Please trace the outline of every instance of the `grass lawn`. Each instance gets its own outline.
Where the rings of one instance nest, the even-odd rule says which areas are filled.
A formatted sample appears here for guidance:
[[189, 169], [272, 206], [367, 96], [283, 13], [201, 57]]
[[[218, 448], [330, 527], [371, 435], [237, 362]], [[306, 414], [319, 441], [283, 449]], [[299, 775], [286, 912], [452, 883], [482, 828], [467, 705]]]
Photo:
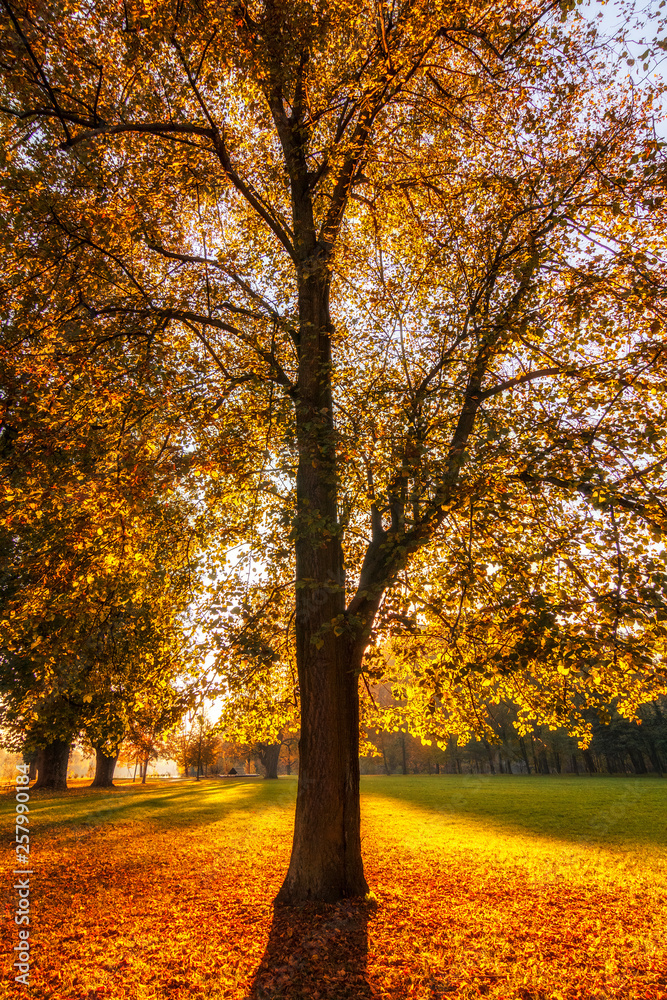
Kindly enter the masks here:
[[[490, 997], [499, 1000], [667, 1000], [667, 782], [654, 778], [466, 776], [363, 777], [363, 846], [371, 899], [323, 907], [271, 908], [289, 859], [296, 780], [218, 780], [121, 784], [110, 792], [78, 787], [63, 795], [31, 795], [31, 942], [34, 961], [30, 987], [7, 988], [7, 995], [66, 1000], [129, 1000], [210, 998], [214, 1000], [308, 1000], [392, 998]], [[12, 984], [15, 894], [10, 876], [3, 884], [4, 983]], [[0, 797], [4, 855], [13, 870], [13, 798]]]

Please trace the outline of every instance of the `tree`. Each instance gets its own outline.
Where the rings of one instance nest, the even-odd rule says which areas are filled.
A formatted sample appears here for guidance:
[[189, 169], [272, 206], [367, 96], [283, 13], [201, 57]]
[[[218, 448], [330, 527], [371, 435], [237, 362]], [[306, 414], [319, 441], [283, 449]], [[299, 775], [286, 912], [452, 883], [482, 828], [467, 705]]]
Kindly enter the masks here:
[[199, 710], [195, 714], [195, 718], [191, 721], [189, 752], [185, 766], [193, 766], [196, 770], [196, 780], [200, 781], [200, 776], [206, 774], [206, 768], [211, 766], [217, 758], [221, 742], [217, 732], [217, 726], [212, 724], [203, 706], [199, 706]]
[[4, 488], [0, 504], [0, 711], [8, 737], [34, 757], [41, 786], [66, 788], [66, 760], [73, 738], [82, 730], [99, 763], [93, 785], [108, 786], [135, 701], [188, 667], [188, 625], [183, 614], [203, 588], [199, 568], [206, 529], [216, 521], [214, 505], [205, 503], [192, 469], [198, 456], [183, 458], [183, 419], [168, 406], [153, 404], [165, 371], [145, 377], [142, 356], [126, 345], [121, 348], [112, 340], [103, 366], [82, 365], [70, 322], [57, 326], [62, 302], [57, 295], [42, 306], [48, 333], [37, 346], [31, 332], [21, 338], [20, 317], [12, 316], [2, 330], [0, 377], [3, 417], [0, 433], [0, 467]]
[[123, 749], [124, 755], [131, 753], [140, 766], [141, 783], [146, 784], [148, 766], [151, 761], [167, 755], [168, 751], [165, 739], [177, 726], [187, 708], [187, 699], [184, 694], [171, 687], [164, 686], [149, 693], [136, 702]]
[[[651, 579], [642, 628], [651, 652], [640, 662], [619, 638], [636, 627], [636, 616], [626, 624], [624, 545], [645, 546], [663, 528], [664, 382], [661, 330], [664, 229], [662, 157], [652, 126], [650, 89], [626, 85], [574, 4], [405, 1], [394, 5], [256, 3], [119, 5], [100, 3], [87, 10], [60, 4], [33, 11], [7, 0], [4, 33], [7, 146], [5, 204], [23, 232], [6, 232], [8, 274], [14, 260], [37, 299], [58, 283], [84, 340], [150, 326], [153, 343], [177, 356], [175, 385], [201, 371], [203, 400], [192, 434], [202, 442], [213, 404], [240, 459], [235, 480], [245, 499], [248, 544], [266, 534], [267, 586], [294, 574], [294, 641], [301, 715], [299, 782], [292, 858], [279, 900], [335, 899], [366, 892], [359, 828], [359, 682], [367, 647], [401, 626], [404, 576], [443, 565], [477, 509], [491, 526], [506, 519], [505, 499], [563, 513], [597, 510], [602, 529], [585, 542], [598, 557], [612, 539], [612, 580], [604, 613], [616, 623], [600, 637], [611, 678], [643, 670], [647, 688], [664, 689], [661, 583]], [[4, 306], [34, 328], [35, 318], [10, 284]], [[521, 672], [520, 637], [498, 662], [504, 672]], [[265, 647], [244, 645], [258, 672], [272, 663]], [[238, 605], [241, 641], [261, 609]], [[477, 660], [456, 659], [457, 676], [478, 670]], [[479, 570], [472, 560], [453, 560], [471, 580]]]

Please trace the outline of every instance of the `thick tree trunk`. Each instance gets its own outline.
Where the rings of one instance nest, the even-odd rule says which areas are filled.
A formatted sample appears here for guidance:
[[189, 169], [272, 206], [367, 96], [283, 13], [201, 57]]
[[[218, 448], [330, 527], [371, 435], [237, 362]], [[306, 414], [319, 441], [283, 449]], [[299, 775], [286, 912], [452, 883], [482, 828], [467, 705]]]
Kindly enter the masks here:
[[67, 790], [67, 771], [70, 749], [70, 742], [63, 740], [55, 740], [39, 751], [37, 762], [38, 776], [34, 788], [42, 788], [59, 791]]
[[[301, 703], [301, 735], [299, 743], [299, 773], [293, 848], [287, 876], [278, 896], [278, 902], [332, 901], [367, 893], [361, 854], [359, 788], [359, 706], [358, 683], [364, 644], [358, 625], [349, 623], [346, 615], [342, 544], [337, 505], [335, 438], [331, 392], [331, 326], [328, 308], [329, 278], [326, 267], [314, 263], [318, 251], [313, 243], [313, 255], [299, 271], [299, 382], [295, 408], [299, 459], [296, 482], [297, 512], [294, 525], [296, 565], [296, 653]], [[296, 220], [306, 232], [312, 224], [306, 217]], [[308, 206], [295, 202], [294, 212], [308, 213]]]
[[341, 663], [337, 674], [327, 676], [326, 672], [308, 678], [309, 684], [301, 688], [302, 712], [299, 777], [292, 855], [286, 879], [278, 896], [278, 902], [320, 901], [333, 902], [346, 897], [363, 895], [369, 890], [363, 872], [361, 852], [359, 792], [359, 741], [358, 673]]
[[277, 779], [278, 775], [277, 771], [280, 752], [282, 743], [277, 743], [273, 744], [259, 744], [259, 758], [265, 772], [265, 779]]
[[117, 751], [114, 755], [108, 755], [100, 747], [95, 747], [96, 759], [96, 763], [94, 779], [90, 787], [97, 787], [106, 788], [113, 787], [113, 777], [118, 757]]

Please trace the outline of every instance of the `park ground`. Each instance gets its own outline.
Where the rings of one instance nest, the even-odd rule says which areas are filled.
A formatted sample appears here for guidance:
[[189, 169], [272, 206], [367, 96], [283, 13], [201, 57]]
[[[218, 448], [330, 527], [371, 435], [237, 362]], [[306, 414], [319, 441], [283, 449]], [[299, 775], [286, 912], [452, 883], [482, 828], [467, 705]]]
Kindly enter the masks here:
[[[370, 893], [367, 900], [300, 909], [271, 907], [289, 861], [296, 780], [218, 779], [121, 785], [109, 792], [77, 787], [62, 795], [33, 794], [31, 801], [31, 938], [34, 960], [29, 988], [11, 986], [15, 896], [10, 875], [3, 884], [3, 996], [79, 1000], [368, 1000], [490, 997], [501, 1000], [667, 1000], [667, 781], [651, 777], [394, 776], [362, 778], [363, 846]], [[12, 797], [0, 797], [4, 856], [12, 870]]]

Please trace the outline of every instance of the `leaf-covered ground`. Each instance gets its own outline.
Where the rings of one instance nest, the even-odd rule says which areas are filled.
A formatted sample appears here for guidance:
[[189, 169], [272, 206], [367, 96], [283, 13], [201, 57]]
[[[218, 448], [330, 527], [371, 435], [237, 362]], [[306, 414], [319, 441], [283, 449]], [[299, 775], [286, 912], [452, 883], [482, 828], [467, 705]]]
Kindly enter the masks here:
[[[363, 842], [371, 899], [332, 906], [273, 910], [271, 903], [286, 869], [290, 849], [295, 781], [216, 780], [121, 787], [109, 793], [76, 788], [64, 796], [32, 796], [32, 863], [33, 965], [30, 988], [11, 987], [14, 895], [9, 878], [4, 881], [3, 976], [8, 995], [63, 1000], [144, 1000], [151, 998], [231, 1000], [381, 998], [491, 997], [500, 1000], [667, 1000], [667, 830], [667, 783], [652, 779], [466, 777], [446, 775], [363, 779]], [[13, 869], [9, 829], [12, 801], [2, 796], [5, 857]]]

